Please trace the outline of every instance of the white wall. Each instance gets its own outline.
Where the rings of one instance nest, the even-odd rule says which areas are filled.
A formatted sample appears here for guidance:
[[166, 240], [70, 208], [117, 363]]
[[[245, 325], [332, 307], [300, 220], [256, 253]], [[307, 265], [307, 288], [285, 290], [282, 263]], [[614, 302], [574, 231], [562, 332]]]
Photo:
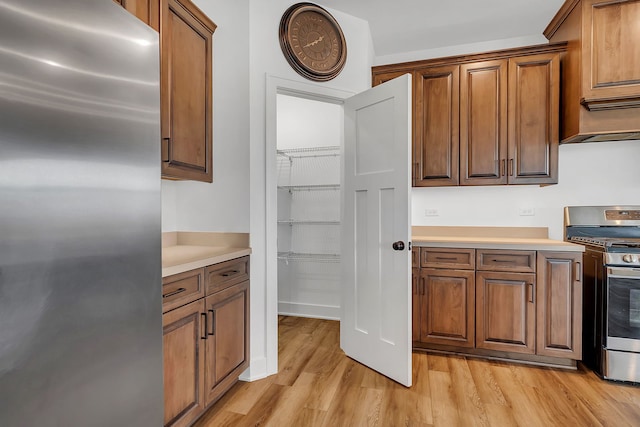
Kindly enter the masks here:
[[[250, 7], [250, 138], [250, 155], [251, 175], [250, 180], [251, 214], [250, 222], [251, 244], [253, 252], [251, 270], [251, 340], [252, 362], [250, 378], [256, 378], [277, 372], [277, 282], [267, 278], [266, 239], [266, 193], [265, 180], [267, 172], [265, 168], [266, 156], [265, 148], [266, 138], [266, 80], [268, 75], [299, 82], [309, 82], [292, 70], [282, 54], [278, 39], [279, 22], [284, 11], [296, 1], [289, 0], [250, 0]], [[344, 69], [335, 79], [321, 85], [332, 88], [355, 92], [361, 91], [369, 87], [373, 52], [368, 22], [328, 8], [344, 31], [348, 48], [347, 61]]]
[[194, 231], [249, 232], [249, 213], [250, 209], [249, 188], [249, 89], [249, 0], [193, 0], [196, 5], [213, 20], [217, 27], [214, 34], [213, 79], [213, 183], [166, 181], [162, 182], [163, 214], [162, 231]]
[[[563, 206], [578, 205], [640, 204], [640, 168], [637, 163], [640, 158], [640, 141], [615, 141], [608, 142], [560, 145], [559, 172], [559, 184], [545, 187], [527, 185], [519, 186], [459, 187], [417, 188], [412, 189], [412, 216], [414, 225], [461, 226], [525, 226], [548, 227], [551, 239], [563, 239]], [[534, 208], [535, 216], [519, 216], [521, 208]], [[425, 217], [426, 209], [437, 210], [439, 217]]]

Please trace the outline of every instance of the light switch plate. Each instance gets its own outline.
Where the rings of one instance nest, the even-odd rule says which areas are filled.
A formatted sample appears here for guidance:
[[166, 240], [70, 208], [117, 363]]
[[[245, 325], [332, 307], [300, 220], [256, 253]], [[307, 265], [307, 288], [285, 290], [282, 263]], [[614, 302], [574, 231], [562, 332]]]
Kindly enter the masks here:
[[520, 208], [519, 211], [519, 215], [522, 216], [535, 216], [535, 209], [531, 207], [526, 207], [528, 208]]
[[426, 217], [430, 217], [439, 216], [439, 211], [436, 209], [425, 209], [425, 213], [424, 213]]

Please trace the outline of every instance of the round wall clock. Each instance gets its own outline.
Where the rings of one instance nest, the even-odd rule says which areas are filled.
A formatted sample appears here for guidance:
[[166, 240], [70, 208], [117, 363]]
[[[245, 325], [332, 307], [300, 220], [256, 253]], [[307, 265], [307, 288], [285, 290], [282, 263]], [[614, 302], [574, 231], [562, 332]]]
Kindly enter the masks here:
[[280, 44], [285, 57], [294, 70], [306, 78], [315, 81], [328, 81], [337, 76], [345, 65], [347, 50], [345, 39], [342, 30], [333, 16], [320, 6], [310, 3], [297, 3], [287, 9], [281, 19], [279, 32]]

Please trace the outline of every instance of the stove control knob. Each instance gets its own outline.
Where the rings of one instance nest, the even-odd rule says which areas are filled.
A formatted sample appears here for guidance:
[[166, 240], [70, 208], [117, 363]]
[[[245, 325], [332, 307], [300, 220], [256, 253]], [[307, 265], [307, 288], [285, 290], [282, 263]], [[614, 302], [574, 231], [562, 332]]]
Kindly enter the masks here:
[[634, 255], [630, 254], [624, 254], [622, 258], [622, 260], [626, 263], [632, 263], [636, 261], [636, 257]]

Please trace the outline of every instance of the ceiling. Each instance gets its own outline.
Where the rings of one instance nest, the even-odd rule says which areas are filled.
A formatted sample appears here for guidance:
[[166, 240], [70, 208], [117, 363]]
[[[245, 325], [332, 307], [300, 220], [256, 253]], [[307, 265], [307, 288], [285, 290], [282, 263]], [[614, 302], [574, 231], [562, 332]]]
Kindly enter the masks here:
[[318, 0], [322, 5], [368, 21], [370, 26], [376, 56], [380, 56], [495, 40], [541, 35], [547, 25], [564, 2], [564, 0], [395, 0]]

